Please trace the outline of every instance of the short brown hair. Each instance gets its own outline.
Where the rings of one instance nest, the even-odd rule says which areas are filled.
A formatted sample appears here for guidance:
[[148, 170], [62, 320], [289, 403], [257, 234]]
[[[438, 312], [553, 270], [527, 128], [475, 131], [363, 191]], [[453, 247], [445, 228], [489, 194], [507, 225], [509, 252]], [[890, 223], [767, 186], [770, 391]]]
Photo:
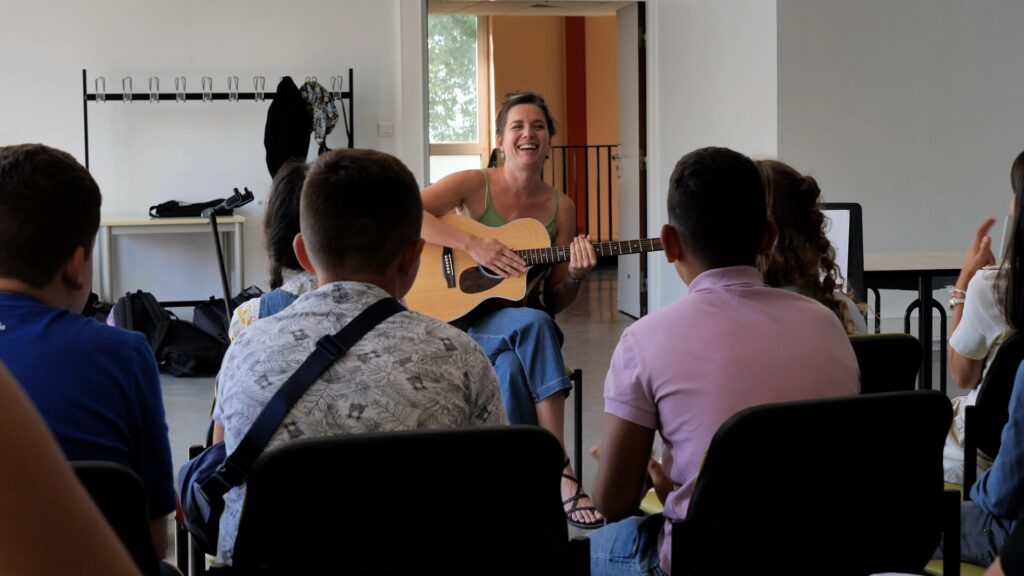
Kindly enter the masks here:
[[409, 244], [419, 239], [422, 224], [423, 208], [418, 184], [409, 169], [398, 159], [388, 154], [372, 150], [338, 149], [320, 156], [310, 167], [301, 196], [300, 228], [309, 254], [321, 265], [335, 271], [383, 273]]
[[0, 147], [0, 247], [0, 277], [15, 279], [35, 288], [44, 288], [55, 276], [64, 262], [81, 246], [88, 258], [99, 226], [101, 199], [99, 188], [89, 172], [68, 153], [39, 144], [23, 144]]
[[537, 93], [526, 91], [519, 91], [506, 94], [502, 103], [496, 116], [496, 124], [495, 129], [498, 136], [502, 135], [506, 124], [509, 111], [514, 107], [520, 105], [529, 104], [537, 106], [542, 112], [544, 116], [546, 125], [549, 135], [553, 137], [556, 133], [556, 123], [544, 98]]

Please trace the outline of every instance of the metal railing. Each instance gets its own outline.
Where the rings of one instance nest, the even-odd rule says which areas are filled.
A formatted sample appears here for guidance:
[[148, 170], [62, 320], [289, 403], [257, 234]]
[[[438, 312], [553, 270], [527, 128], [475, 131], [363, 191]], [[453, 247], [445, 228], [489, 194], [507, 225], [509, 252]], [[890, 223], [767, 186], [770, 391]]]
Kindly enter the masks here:
[[617, 193], [618, 145], [582, 145], [578, 146], [552, 146], [552, 151], [544, 169], [544, 179], [555, 188], [570, 196], [576, 206], [577, 229], [590, 234], [594, 241], [609, 241], [618, 239]]

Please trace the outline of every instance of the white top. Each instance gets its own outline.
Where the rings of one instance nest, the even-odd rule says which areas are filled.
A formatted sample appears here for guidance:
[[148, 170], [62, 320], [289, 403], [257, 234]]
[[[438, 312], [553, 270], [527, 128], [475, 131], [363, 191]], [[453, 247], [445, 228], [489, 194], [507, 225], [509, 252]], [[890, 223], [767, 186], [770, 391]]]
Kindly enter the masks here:
[[[982, 380], [999, 347], [1012, 332], [1005, 320], [996, 300], [995, 285], [999, 269], [994, 266], [977, 271], [968, 284], [962, 316], [948, 343], [953, 350], [964, 357], [985, 362]], [[976, 403], [979, 387], [973, 387], [967, 395], [953, 399], [954, 416], [943, 452], [944, 481], [959, 484], [963, 482], [963, 438], [965, 426], [965, 407]], [[978, 452], [978, 474], [991, 466], [991, 460]]]
[[995, 285], [998, 267], [986, 267], [976, 273], [971, 279], [967, 288], [963, 312], [959, 323], [949, 339], [949, 346], [962, 356], [976, 360], [984, 360], [986, 370], [1001, 343], [1008, 337], [1012, 330], [1007, 324], [996, 300]]

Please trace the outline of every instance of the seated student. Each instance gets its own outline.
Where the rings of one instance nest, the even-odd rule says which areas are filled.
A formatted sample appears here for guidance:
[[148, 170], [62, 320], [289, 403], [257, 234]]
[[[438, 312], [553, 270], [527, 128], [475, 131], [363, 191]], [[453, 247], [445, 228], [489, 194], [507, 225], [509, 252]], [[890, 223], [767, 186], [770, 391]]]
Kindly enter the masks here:
[[[383, 153], [365, 150], [340, 149], [323, 154], [311, 165], [301, 197], [301, 231], [294, 244], [299, 263], [318, 277], [319, 289], [304, 294], [284, 310], [251, 325], [229, 348], [222, 367], [214, 418], [223, 428], [227, 452], [232, 452], [270, 398], [309, 355], [320, 337], [336, 332], [368, 306], [385, 297], [403, 298], [416, 278], [423, 242], [420, 238], [422, 207], [418, 186], [412, 174], [398, 159]], [[465, 333], [447, 324], [407, 310], [389, 318], [365, 336], [314, 383], [308, 394], [320, 399], [316, 402], [299, 402], [287, 416], [267, 448], [300, 437], [506, 423], [497, 377], [486, 355]], [[218, 562], [230, 564], [244, 496], [244, 485], [227, 493], [220, 528]]]
[[770, 251], [758, 256], [757, 265], [768, 285], [799, 293], [818, 301], [828, 308], [839, 318], [848, 334], [867, 334], [866, 321], [859, 308], [841, 288], [843, 279], [835, 259], [835, 250], [826, 235], [826, 219], [819, 206], [821, 191], [815, 179], [801, 174], [783, 162], [775, 160], [760, 160], [756, 162], [763, 181], [767, 200], [769, 217], [778, 231], [778, 235]]
[[41, 145], [0, 146], [0, 358], [17, 378], [52, 431], [68, 460], [98, 460], [115, 462], [134, 470], [142, 479], [147, 495], [154, 543], [159, 558], [165, 554], [167, 517], [176, 507], [168, 434], [156, 361], [143, 335], [104, 325], [80, 315], [91, 289], [93, 265], [91, 255], [100, 217], [101, 192], [90, 174], [70, 154]]
[[4, 478], [0, 489], [0, 574], [78, 574], [127, 575], [140, 573], [131, 557], [75, 476], [60, 451], [52, 435], [4, 365], [0, 362], [0, 473]]
[[[593, 500], [611, 524], [590, 534], [592, 574], [661, 575], [671, 573], [669, 519], [683, 519], [710, 439], [723, 422], [738, 411], [759, 404], [858, 394], [859, 386], [858, 365], [847, 335], [833, 313], [808, 297], [766, 286], [754, 264], [757, 256], [771, 247], [775, 231], [767, 220], [765, 196], [758, 170], [748, 157], [725, 148], [702, 148], [681, 157], [669, 182], [668, 221], [660, 233], [666, 256], [690, 291], [678, 301], [637, 321], [624, 331], [612, 357], [605, 385], [605, 429]], [[649, 473], [665, 506], [664, 516], [630, 517], [641, 500]], [[655, 433], [661, 434], [665, 448], [661, 464], [650, 459]]]
[[256, 299], [249, 300], [236, 308], [230, 323], [228, 335], [232, 341], [254, 321], [277, 313], [303, 294], [316, 289], [316, 276], [304, 270], [296, 258], [292, 245], [294, 238], [299, 232], [299, 216], [301, 192], [305, 179], [308, 166], [300, 162], [287, 162], [278, 171], [273, 180], [265, 211], [263, 227], [266, 247], [270, 263], [270, 292]]
[[971, 501], [961, 502], [961, 561], [983, 566], [993, 563], [1007, 539], [1024, 507], [1024, 363], [1016, 375], [1009, 405], [1009, 419], [1002, 433], [1002, 446], [990, 469], [981, 474], [971, 490]]
[[[943, 452], [944, 478], [946, 482], [963, 484], [965, 408], [975, 404], [979, 386], [988, 367], [1004, 341], [1024, 324], [1024, 293], [1021, 289], [1024, 266], [1024, 213], [1017, 209], [1024, 200], [1024, 151], [1012, 162], [1011, 183], [1012, 196], [1010, 210], [1013, 220], [1002, 266], [997, 266], [989, 231], [996, 219], [988, 218], [980, 225], [966, 251], [961, 271], [951, 293], [950, 305], [951, 310], [948, 358], [952, 380], [961, 388], [969, 390], [967, 394], [953, 399], [954, 417]], [[979, 474], [991, 466], [991, 459], [979, 450], [977, 460]]]

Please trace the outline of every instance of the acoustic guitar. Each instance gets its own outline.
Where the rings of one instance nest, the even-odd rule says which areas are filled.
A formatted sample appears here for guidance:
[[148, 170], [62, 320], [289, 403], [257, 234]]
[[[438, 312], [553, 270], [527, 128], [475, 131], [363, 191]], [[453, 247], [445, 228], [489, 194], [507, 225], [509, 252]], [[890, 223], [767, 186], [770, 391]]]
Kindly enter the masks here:
[[[517, 277], [503, 278], [475, 261], [468, 252], [428, 243], [422, 253], [418, 275], [405, 300], [409, 308], [447, 322], [458, 320], [486, 301], [494, 299], [516, 302], [523, 300], [541, 276], [533, 273]], [[450, 214], [440, 219], [447, 224], [480, 237], [495, 238], [515, 251], [531, 268], [570, 261], [570, 245], [552, 247], [546, 228], [538, 220], [526, 218], [515, 220], [501, 227], [489, 227], [470, 219]], [[597, 256], [614, 256], [663, 250], [659, 238], [593, 243]]]

